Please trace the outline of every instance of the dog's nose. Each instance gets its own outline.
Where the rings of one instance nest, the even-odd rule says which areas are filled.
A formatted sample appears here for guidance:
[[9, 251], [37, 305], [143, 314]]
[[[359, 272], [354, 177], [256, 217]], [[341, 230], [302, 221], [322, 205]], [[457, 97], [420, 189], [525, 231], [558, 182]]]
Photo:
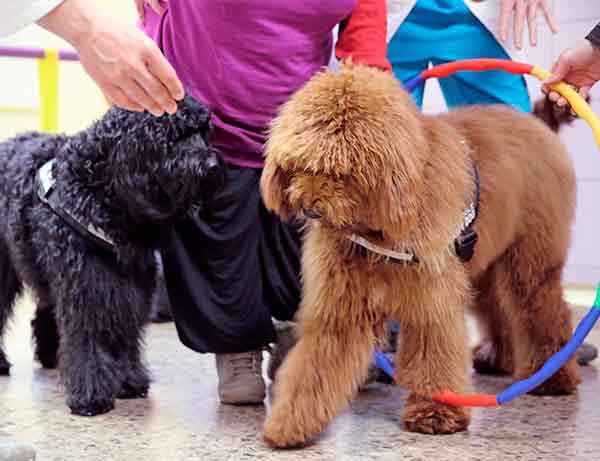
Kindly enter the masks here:
[[208, 155], [204, 161], [202, 168], [204, 170], [204, 174], [202, 184], [202, 195], [205, 200], [214, 194], [223, 187], [224, 187], [227, 181], [227, 168], [225, 163], [217, 150], [210, 149]]
[[323, 216], [322, 215], [313, 210], [303, 208], [303, 213], [307, 218], [312, 219], [319, 219]]
[[220, 173], [222, 169], [222, 165], [217, 153], [211, 152], [209, 156], [207, 157], [205, 165], [206, 169], [206, 176], [215, 176]]

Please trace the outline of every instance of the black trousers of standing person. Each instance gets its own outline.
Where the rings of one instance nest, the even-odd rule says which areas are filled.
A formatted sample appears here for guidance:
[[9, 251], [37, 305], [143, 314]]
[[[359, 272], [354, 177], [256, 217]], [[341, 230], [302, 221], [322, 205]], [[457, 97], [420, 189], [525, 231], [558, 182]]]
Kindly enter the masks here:
[[227, 187], [205, 207], [190, 213], [168, 232], [162, 251], [165, 278], [177, 330], [182, 343], [200, 353], [230, 353], [257, 350], [276, 340], [272, 319], [291, 320], [296, 312], [300, 298], [300, 226], [297, 222], [285, 223], [266, 210], [260, 196], [259, 181], [262, 170], [230, 166]]

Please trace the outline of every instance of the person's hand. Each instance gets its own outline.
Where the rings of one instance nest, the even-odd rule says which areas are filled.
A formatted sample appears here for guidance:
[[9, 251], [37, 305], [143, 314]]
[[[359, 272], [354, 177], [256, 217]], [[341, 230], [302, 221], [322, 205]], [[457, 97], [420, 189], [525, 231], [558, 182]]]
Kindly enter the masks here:
[[145, 14], [144, 5], [147, 3], [157, 14], [162, 15], [166, 9], [161, 5], [169, 0], [162, 0], [162, 2], [159, 0], [134, 0], [139, 17], [142, 22], [145, 20]]
[[157, 116], [167, 113], [174, 113], [177, 109], [176, 101], [184, 97], [183, 87], [174, 70], [151, 39], [133, 25], [123, 24], [94, 7], [93, 3], [86, 0], [67, 0], [37, 23], [67, 40], [77, 49], [82, 66], [96, 82], [104, 94], [117, 105], [130, 110], [141, 111], [145, 109]]
[[132, 110], [147, 110], [157, 116], [165, 112], [173, 113], [177, 110], [176, 101], [184, 96], [182, 86], [173, 69], [153, 42], [138, 29], [117, 24], [113, 22], [105, 23], [91, 33], [84, 35], [80, 41], [73, 44], [78, 50], [82, 65], [103, 91], [116, 105]]
[[567, 105], [568, 101], [558, 93], [549, 89], [549, 85], [563, 81], [578, 88], [579, 95], [586, 99], [592, 86], [600, 79], [600, 51], [596, 48], [587, 40], [582, 40], [574, 46], [563, 51], [551, 68], [552, 76], [543, 82], [543, 91], [548, 94], [550, 99], [561, 107]]
[[523, 32], [526, 20], [528, 27], [530, 45], [537, 46], [537, 17], [540, 9], [542, 11], [547, 23], [553, 33], [558, 33], [558, 27], [548, 0], [501, 0], [500, 25], [500, 37], [503, 42], [507, 42], [509, 24], [511, 16], [513, 17], [513, 36], [514, 44], [517, 49], [521, 49], [523, 41]]

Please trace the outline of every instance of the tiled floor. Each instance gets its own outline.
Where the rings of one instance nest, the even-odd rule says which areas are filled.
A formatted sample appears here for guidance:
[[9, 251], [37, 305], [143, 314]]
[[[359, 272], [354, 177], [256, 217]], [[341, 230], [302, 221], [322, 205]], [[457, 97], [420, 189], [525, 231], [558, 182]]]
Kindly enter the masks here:
[[[28, 319], [32, 312], [30, 303], [23, 302], [7, 339], [8, 354], [15, 365], [11, 378], [0, 377], [0, 437], [11, 435], [36, 446], [39, 460], [229, 460], [252, 459], [279, 460], [513, 460], [600, 460], [600, 381], [596, 366], [583, 369], [583, 382], [576, 396], [553, 398], [524, 397], [502, 409], [476, 409], [469, 432], [448, 436], [427, 436], [405, 432], [399, 416], [405, 395], [402, 390], [390, 386], [374, 385], [361, 394], [348, 411], [344, 412], [315, 444], [302, 450], [279, 452], [270, 450], [259, 438], [266, 407], [235, 408], [220, 405], [216, 397], [216, 379], [212, 356], [197, 355], [181, 346], [171, 324], [150, 327], [147, 342], [147, 358], [155, 379], [149, 398], [142, 401], [118, 401], [116, 409], [109, 414], [90, 419], [71, 416], [64, 403], [56, 372], [43, 371], [31, 359]], [[475, 377], [477, 391], [495, 393], [510, 385], [510, 378]], [[589, 308], [594, 296], [588, 292], [578, 298]], [[600, 347], [600, 328], [591, 334], [591, 341]], [[579, 318], [588, 308], [575, 308]]]

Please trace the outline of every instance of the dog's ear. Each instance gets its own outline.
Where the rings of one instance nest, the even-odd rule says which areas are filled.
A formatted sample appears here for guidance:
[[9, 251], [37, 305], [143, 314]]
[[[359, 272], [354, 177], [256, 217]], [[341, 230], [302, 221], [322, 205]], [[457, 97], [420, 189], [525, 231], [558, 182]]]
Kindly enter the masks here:
[[260, 180], [260, 188], [263, 201], [267, 209], [275, 213], [283, 219], [288, 219], [290, 215], [290, 210], [286, 200], [285, 192], [289, 184], [289, 178], [282, 168], [273, 161], [266, 161]]
[[410, 185], [405, 183], [400, 176], [389, 173], [383, 176], [377, 195], [377, 201], [371, 209], [371, 224], [374, 228], [382, 230], [388, 235], [396, 240], [401, 241], [406, 237], [406, 233], [416, 221], [417, 209], [416, 205], [411, 198], [414, 194], [408, 191]]
[[113, 147], [110, 159], [112, 171], [111, 176], [111, 189], [118, 201], [120, 207], [126, 210], [128, 214], [140, 221], [147, 221], [158, 222], [167, 218], [171, 212], [170, 205], [165, 195], [160, 189], [155, 179], [156, 163], [159, 157], [152, 148], [144, 149], [143, 144], [138, 146], [139, 141], [126, 140], [123, 138]]

